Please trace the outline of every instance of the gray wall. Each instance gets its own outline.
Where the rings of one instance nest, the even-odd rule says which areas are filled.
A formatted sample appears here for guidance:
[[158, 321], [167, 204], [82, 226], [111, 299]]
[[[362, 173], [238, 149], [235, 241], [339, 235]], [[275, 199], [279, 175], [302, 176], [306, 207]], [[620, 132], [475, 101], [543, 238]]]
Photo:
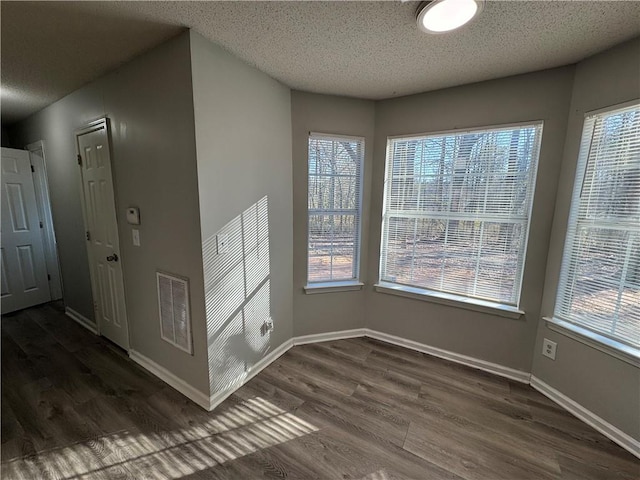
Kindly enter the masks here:
[[[533, 374], [628, 434], [640, 439], [640, 372], [638, 368], [548, 329], [545, 322], [540, 322], [534, 353]], [[585, 113], [631, 100], [640, 98], [640, 69], [637, 62], [640, 57], [640, 39], [636, 39], [590, 58], [577, 64], [564, 152], [547, 266], [546, 279], [542, 309], [542, 316], [552, 316], [569, 213], [584, 118]], [[543, 338], [548, 338], [558, 343], [556, 361], [541, 356]]]
[[[111, 119], [112, 156], [121, 250], [123, 265], [131, 348], [148, 357], [204, 393], [208, 392], [208, 380], [200, 232], [189, 38], [189, 34], [185, 33], [141, 56], [114, 72], [78, 90], [16, 126], [13, 133], [19, 147], [38, 140], [44, 140], [51, 200], [63, 279], [65, 304], [88, 318], [93, 318], [92, 299], [83, 224], [74, 131], [92, 120], [106, 116]], [[155, 273], [156, 269], [175, 273], [190, 278], [194, 349], [192, 357], [160, 339]], [[126, 206], [139, 206], [141, 213], [141, 247], [132, 247], [131, 228], [123, 218]]]
[[30, 143], [43, 139], [46, 161], [46, 165], [54, 227], [56, 234], [63, 286], [65, 305], [94, 322], [91, 287], [86, 249], [85, 230], [82, 213], [79, 173], [77, 164], [74, 132], [82, 126], [105, 115], [105, 108], [103, 98], [104, 80], [99, 80], [76, 91], [15, 126], [10, 131], [16, 148], [23, 148]]
[[7, 147], [11, 148], [12, 146], [12, 142], [11, 142], [7, 128], [4, 126], [2, 126], [1, 131], [1, 146], [3, 147]]
[[[111, 119], [115, 184], [119, 214], [129, 204], [142, 208], [141, 248], [131, 246], [131, 230], [120, 214], [119, 223], [132, 347], [204, 393], [217, 393], [238, 384], [255, 363], [293, 336], [366, 327], [524, 371], [529, 371], [629, 434], [640, 437], [638, 369], [547, 329], [539, 317], [552, 314], [584, 112], [640, 97], [639, 39], [572, 66], [378, 102], [294, 92], [192, 32], [183, 34], [48, 107], [9, 131], [17, 147], [42, 139], [45, 143], [52, 205], [62, 267], [66, 304], [88, 318], [93, 317], [73, 131], [105, 114]], [[545, 121], [521, 303], [526, 315], [518, 320], [378, 293], [371, 286], [377, 281], [386, 143], [387, 136], [538, 120]], [[361, 277], [368, 284], [362, 292], [305, 295], [307, 224], [307, 137], [309, 130], [366, 137], [363, 241]], [[195, 355], [189, 356], [160, 340], [155, 285], [156, 268], [190, 277]], [[558, 357], [554, 363], [539, 354], [543, 336], [558, 342]], [[219, 253], [218, 234], [227, 236], [226, 253]], [[265, 320], [275, 323], [272, 333], [261, 329]]]
[[[192, 31], [191, 47], [201, 229], [208, 331], [209, 365], [212, 395], [235, 386], [254, 364], [275, 348], [291, 338], [293, 330], [292, 299], [292, 222], [291, 107], [290, 90]], [[228, 252], [219, 254], [215, 236], [219, 234], [228, 236]], [[275, 328], [270, 332], [261, 331], [264, 321], [272, 320]]]
[[291, 114], [293, 134], [293, 196], [294, 272], [293, 277], [294, 335], [297, 336], [365, 327], [365, 291], [354, 291], [307, 295], [303, 290], [307, 277], [307, 243], [308, 223], [307, 219], [308, 171], [308, 133], [315, 132], [365, 137], [364, 182], [362, 205], [363, 209], [360, 276], [367, 279], [367, 272], [370, 189], [372, 173], [374, 121], [375, 115], [375, 103], [371, 101], [293, 91], [291, 101]]
[[384, 101], [377, 103], [374, 153], [368, 281], [371, 286], [378, 278], [386, 140], [388, 136], [543, 120], [544, 126], [520, 307], [527, 313], [518, 320], [418, 300], [408, 299], [376, 292], [369, 286], [366, 309], [367, 326], [373, 329], [523, 371], [530, 372], [544, 279], [546, 257], [563, 148], [574, 67], [560, 68]]

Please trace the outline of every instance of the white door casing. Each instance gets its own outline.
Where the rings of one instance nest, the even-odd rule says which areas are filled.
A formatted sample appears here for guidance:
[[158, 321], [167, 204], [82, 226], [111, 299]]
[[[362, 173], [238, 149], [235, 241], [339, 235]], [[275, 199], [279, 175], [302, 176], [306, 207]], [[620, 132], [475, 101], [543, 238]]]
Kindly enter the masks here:
[[81, 174], [84, 218], [87, 235], [87, 245], [94, 302], [94, 308], [98, 329], [101, 334], [126, 350], [129, 348], [129, 340], [122, 267], [120, 253], [109, 141], [107, 120], [103, 119], [93, 123], [76, 133], [79, 166]]
[[1, 153], [2, 230], [1, 237], [1, 309], [3, 314], [49, 301], [50, 295], [41, 229], [32, 174], [29, 152], [15, 149], [2, 148]]
[[49, 278], [49, 287], [52, 300], [57, 300], [63, 298], [62, 281], [58, 258], [57, 245], [53, 223], [53, 217], [50, 202], [45, 159], [44, 144], [41, 140], [26, 146], [26, 150], [30, 151], [30, 157], [33, 173], [33, 178], [36, 196], [36, 202], [40, 219], [43, 224], [42, 234], [45, 259]]

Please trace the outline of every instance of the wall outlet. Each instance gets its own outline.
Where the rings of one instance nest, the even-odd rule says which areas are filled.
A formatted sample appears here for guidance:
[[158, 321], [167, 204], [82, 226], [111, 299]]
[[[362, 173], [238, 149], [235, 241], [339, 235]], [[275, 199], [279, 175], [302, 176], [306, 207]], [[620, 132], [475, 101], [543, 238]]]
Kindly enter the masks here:
[[553, 360], [555, 360], [556, 357], [557, 343], [545, 338], [543, 341], [543, 345], [542, 354], [547, 357]]
[[261, 331], [261, 335], [264, 336], [268, 333], [273, 330], [274, 326], [273, 327], [273, 323], [270, 319], [269, 321], [265, 321], [261, 326], [260, 331]]

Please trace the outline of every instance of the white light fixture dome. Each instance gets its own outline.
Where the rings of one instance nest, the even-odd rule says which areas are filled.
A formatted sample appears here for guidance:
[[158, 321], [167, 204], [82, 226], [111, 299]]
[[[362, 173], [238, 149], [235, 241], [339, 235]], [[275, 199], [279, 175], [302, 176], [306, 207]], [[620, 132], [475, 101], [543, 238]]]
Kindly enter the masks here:
[[429, 2], [424, 2], [418, 7], [417, 16], [418, 27], [422, 30], [429, 33], [444, 33], [458, 28], [469, 22], [481, 12], [485, 0], [434, 0]]

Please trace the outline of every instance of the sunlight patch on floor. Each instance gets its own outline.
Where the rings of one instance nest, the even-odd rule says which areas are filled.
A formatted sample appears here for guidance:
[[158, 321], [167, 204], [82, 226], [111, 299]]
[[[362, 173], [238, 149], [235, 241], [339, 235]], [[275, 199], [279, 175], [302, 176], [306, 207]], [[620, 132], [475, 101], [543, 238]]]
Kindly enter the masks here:
[[38, 478], [67, 479], [95, 478], [99, 474], [109, 477], [124, 473], [132, 474], [137, 478], [162, 478], [175, 479], [204, 470], [317, 431], [315, 426], [279, 408], [263, 398], [256, 397], [240, 403], [219, 414], [212, 412], [213, 416], [209, 421], [192, 427], [177, 430], [143, 433], [125, 431], [41, 453], [35, 456], [17, 459], [2, 465], [2, 477], [29, 480]]

